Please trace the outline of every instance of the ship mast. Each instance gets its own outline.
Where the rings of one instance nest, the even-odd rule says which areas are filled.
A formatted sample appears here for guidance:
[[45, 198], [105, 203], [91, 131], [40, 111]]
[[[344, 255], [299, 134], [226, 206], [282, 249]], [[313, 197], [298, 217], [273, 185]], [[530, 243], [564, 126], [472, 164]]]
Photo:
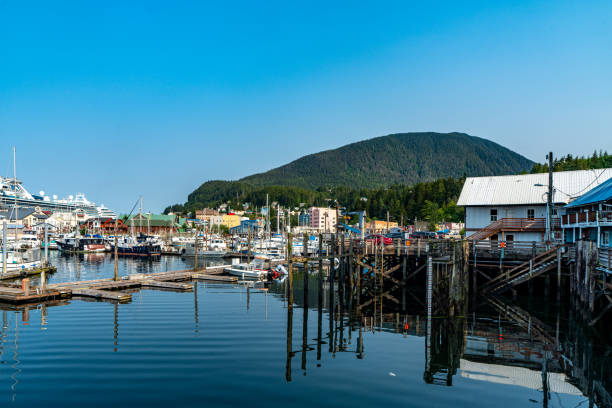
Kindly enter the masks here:
[[15, 248], [17, 244], [17, 187], [16, 166], [16, 149], [14, 145], [13, 147], [13, 157], [14, 177], [14, 181], [13, 179], [14, 187], [14, 208], [13, 210], [15, 217], [14, 233], [15, 237]]

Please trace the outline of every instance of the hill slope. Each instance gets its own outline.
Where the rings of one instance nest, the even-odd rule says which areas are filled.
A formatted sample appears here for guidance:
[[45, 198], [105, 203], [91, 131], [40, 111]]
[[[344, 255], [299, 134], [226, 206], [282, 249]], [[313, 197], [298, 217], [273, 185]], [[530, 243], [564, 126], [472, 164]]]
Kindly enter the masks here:
[[321, 187], [345, 185], [360, 188], [376, 188], [400, 183], [409, 184], [449, 177], [499, 175], [517, 173], [530, 170], [534, 163], [525, 157], [491, 141], [461, 133], [410, 133], [392, 134], [350, 144], [336, 149], [308, 155], [275, 169], [246, 177], [240, 180], [253, 186], [264, 186], [281, 185], [315, 189]]

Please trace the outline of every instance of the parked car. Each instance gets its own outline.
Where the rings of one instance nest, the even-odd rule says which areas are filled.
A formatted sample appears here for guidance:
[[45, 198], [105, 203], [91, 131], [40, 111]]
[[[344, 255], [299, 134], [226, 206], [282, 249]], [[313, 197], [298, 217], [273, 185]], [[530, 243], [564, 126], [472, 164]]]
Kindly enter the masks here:
[[436, 239], [438, 238], [438, 234], [434, 232], [420, 231], [416, 231], [418, 232], [415, 232], [410, 235], [410, 239]]
[[365, 237], [366, 241], [373, 242], [378, 245], [382, 241], [384, 245], [392, 245], [393, 243], [393, 239], [384, 236], [379, 234], [373, 234]]
[[403, 232], [392, 232], [385, 234], [385, 237], [392, 239], [404, 239], [405, 235], [405, 233]]

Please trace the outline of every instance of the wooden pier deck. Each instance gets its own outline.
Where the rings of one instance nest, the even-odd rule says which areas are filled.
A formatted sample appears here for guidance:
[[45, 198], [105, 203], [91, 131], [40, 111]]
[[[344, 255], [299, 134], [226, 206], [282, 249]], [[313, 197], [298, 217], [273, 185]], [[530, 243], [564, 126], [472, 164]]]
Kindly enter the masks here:
[[6, 284], [0, 285], [0, 303], [17, 304], [28, 304], [57, 299], [77, 297], [81, 297], [116, 302], [129, 302], [132, 298], [130, 291], [137, 289], [146, 289], [180, 291], [192, 291], [194, 286], [186, 281], [199, 280], [222, 283], [234, 283], [238, 281], [236, 277], [223, 276], [224, 270], [228, 265], [222, 265], [194, 270], [167, 271], [148, 274], [131, 274], [116, 280], [109, 278], [81, 281], [63, 282], [34, 287], [29, 287], [29, 280], [23, 280], [22, 285], [12, 284]]
[[39, 275], [44, 272], [47, 273], [52, 273], [56, 272], [56, 268], [53, 266], [45, 266], [41, 267], [27, 269], [23, 269], [11, 271], [4, 273], [0, 273], [0, 280], [11, 280], [33, 276]]

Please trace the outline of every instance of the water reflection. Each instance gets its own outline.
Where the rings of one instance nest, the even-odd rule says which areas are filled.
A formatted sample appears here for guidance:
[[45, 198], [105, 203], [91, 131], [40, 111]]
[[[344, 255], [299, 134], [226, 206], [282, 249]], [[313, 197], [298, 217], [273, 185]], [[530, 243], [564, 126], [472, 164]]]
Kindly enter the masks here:
[[[228, 342], [237, 350], [251, 347], [250, 338], [262, 333], [279, 342], [266, 349], [266, 360], [274, 362], [274, 378], [296, 385], [314, 381], [313, 369], [318, 373], [328, 372], [341, 365], [346, 368], [345, 376], [350, 377], [355, 365], [376, 367], [376, 357], [389, 338], [405, 340], [410, 350], [389, 350], [388, 353], [415, 353], [420, 357], [410, 380], [427, 389], [451, 394], [467, 382], [479, 382], [481, 388], [491, 385], [514, 386], [537, 394], [533, 401], [544, 406], [555, 405], [556, 399], [571, 396], [584, 400], [584, 406], [612, 407], [609, 396], [612, 360], [608, 334], [588, 326], [578, 311], [564, 306], [547, 308], [520, 299], [516, 302], [495, 298], [480, 298], [467, 309], [467, 305], [452, 318], [439, 305], [429, 305], [423, 288], [407, 288], [396, 298], [400, 301], [360, 293], [352, 283], [340, 288], [337, 283], [297, 271], [291, 289], [288, 284], [263, 286], [252, 284], [211, 284], [194, 282], [192, 299], [189, 293], [162, 293], [175, 303], [185, 303], [180, 316], [162, 311], [151, 297], [144, 297], [143, 304], [149, 303], [147, 324], [160, 331], [161, 341], [166, 341], [166, 327], [175, 319], [186, 317], [187, 335], [178, 339], [183, 343], [177, 347], [165, 345], [168, 355], [188, 344], [184, 337], [193, 337], [197, 343], [187, 351], [195, 361], [206, 361]], [[30, 368], [19, 345], [21, 331], [29, 331], [31, 344], [35, 339], [38, 347], [46, 346], [41, 332], [38, 337], [32, 335], [33, 329], [52, 329], [57, 323], [54, 305], [67, 305], [67, 301], [55, 301], [36, 306], [0, 306], [3, 311], [0, 339], [0, 357], [5, 365], [0, 377], [7, 385], [5, 389], [12, 400], [37, 370]], [[129, 317], [131, 305], [93, 305], [102, 308], [103, 332], [102, 346], [107, 355], [115, 353], [123, 359], [143, 344], [152, 347], [153, 339], [139, 336], [143, 329], [140, 318]], [[216, 311], [210, 312], [212, 294], [224, 295], [225, 306], [238, 305], [242, 316], [213, 320]], [[83, 256], [80, 274], [91, 274], [91, 263], [100, 262], [102, 275], [108, 259], [86, 260]], [[74, 305], [61, 309], [73, 318], [81, 301], [74, 301]], [[62, 344], [72, 345], [69, 333], [59, 334]], [[238, 369], [250, 370], [252, 362], [246, 359]], [[253, 330], [245, 340], [243, 323]], [[228, 326], [229, 330], [218, 338], [214, 336]], [[166, 259], [156, 264], [155, 268], [164, 268]], [[138, 361], [156, 358], [152, 353]], [[133, 374], [131, 366], [121, 368]], [[212, 343], [198, 342], [211, 337]], [[108, 340], [113, 329], [112, 347]], [[113, 313], [113, 328], [108, 322]], [[217, 360], [216, 364], [224, 364], [226, 360]], [[121, 331], [119, 319], [121, 307]]]
[[[588, 326], [574, 309], [567, 310], [562, 307], [539, 308], [551, 312], [545, 316], [537, 316], [520, 306], [498, 298], [480, 298], [469, 312], [466, 306], [459, 317], [451, 318], [447, 314], [401, 314], [394, 302], [386, 302], [378, 296], [367, 300], [366, 307], [359, 307], [357, 297], [346, 298], [335, 284], [334, 290], [329, 290], [329, 283], [319, 279], [315, 276], [294, 287], [295, 297], [285, 288], [275, 289], [278, 295], [287, 297], [287, 345], [285, 377], [288, 382], [292, 380], [292, 358], [300, 352], [303, 375], [307, 373], [307, 357], [309, 352], [316, 352], [317, 367], [321, 367], [322, 345], [328, 343], [327, 352], [333, 357], [340, 352], [354, 353], [357, 359], [366, 360], [367, 352], [364, 337], [368, 332], [384, 332], [407, 336], [424, 337], [424, 362], [423, 380], [425, 384], [452, 387], [455, 376], [470, 380], [517, 386], [539, 391], [541, 406], [548, 406], [552, 395], [585, 396], [585, 406], [612, 407], [610, 395], [612, 372], [612, 349], [606, 336], [610, 334], [598, 332]], [[309, 284], [316, 288], [317, 337], [315, 348], [308, 345], [308, 309], [313, 290], [308, 290]], [[293, 315], [295, 306], [303, 309], [301, 347], [296, 348], [293, 342]], [[409, 302], [409, 308], [422, 313], [425, 305], [415, 293], [416, 302]], [[329, 326], [327, 333], [323, 332], [323, 314], [327, 314]], [[326, 311], [322, 300], [327, 296], [329, 302]], [[355, 345], [351, 344], [352, 335], [357, 337]], [[302, 276], [298, 273], [295, 281], [299, 282]], [[433, 310], [442, 311], [434, 306]]]

